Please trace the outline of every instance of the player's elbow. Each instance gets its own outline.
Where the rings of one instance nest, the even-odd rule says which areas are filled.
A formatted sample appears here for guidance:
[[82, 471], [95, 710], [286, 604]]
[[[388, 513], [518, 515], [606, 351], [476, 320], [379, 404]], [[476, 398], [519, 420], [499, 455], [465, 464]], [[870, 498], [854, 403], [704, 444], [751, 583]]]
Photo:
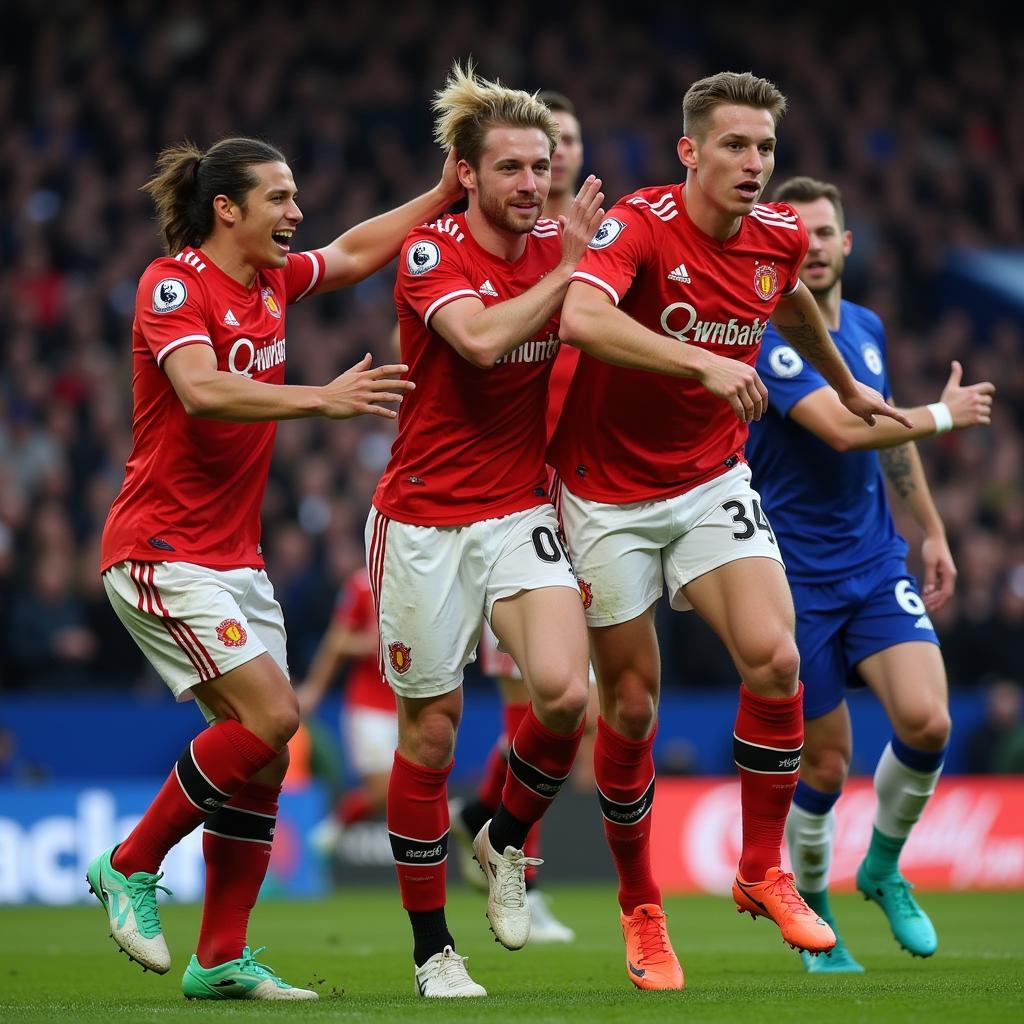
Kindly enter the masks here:
[[479, 369], [489, 370], [493, 368], [499, 355], [492, 347], [478, 341], [460, 346], [460, 355], [473, 366]]
[[214, 415], [216, 410], [211, 400], [212, 397], [207, 390], [195, 383], [185, 382], [176, 385], [175, 390], [187, 415], [191, 417], [202, 418]]
[[578, 303], [566, 303], [562, 309], [559, 327], [559, 339], [564, 343], [578, 347], [585, 333], [585, 317], [582, 313]]

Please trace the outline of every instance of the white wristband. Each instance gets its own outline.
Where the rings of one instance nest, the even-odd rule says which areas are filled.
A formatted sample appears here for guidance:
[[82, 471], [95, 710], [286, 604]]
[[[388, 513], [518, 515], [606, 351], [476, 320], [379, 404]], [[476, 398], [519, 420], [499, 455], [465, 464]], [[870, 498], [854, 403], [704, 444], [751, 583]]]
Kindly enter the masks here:
[[948, 431], [953, 428], [953, 420], [951, 412], [948, 406], [942, 402], [930, 404], [926, 407], [932, 416], [934, 421], [936, 434], [940, 434]]

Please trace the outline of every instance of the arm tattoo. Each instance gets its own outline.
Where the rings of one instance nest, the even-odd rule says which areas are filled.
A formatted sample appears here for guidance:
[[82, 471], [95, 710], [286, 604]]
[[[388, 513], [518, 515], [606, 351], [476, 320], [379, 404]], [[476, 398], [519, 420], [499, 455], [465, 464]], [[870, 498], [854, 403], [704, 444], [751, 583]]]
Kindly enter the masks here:
[[813, 362], [825, 355], [827, 348], [820, 333], [813, 324], [808, 323], [806, 318], [802, 313], [796, 312], [801, 323], [795, 324], [775, 324], [776, 328], [786, 341], [801, 354]]
[[900, 446], [879, 450], [879, 456], [882, 468], [887, 478], [902, 500], [906, 500], [910, 494], [916, 490], [910, 456], [910, 444], [905, 444]]

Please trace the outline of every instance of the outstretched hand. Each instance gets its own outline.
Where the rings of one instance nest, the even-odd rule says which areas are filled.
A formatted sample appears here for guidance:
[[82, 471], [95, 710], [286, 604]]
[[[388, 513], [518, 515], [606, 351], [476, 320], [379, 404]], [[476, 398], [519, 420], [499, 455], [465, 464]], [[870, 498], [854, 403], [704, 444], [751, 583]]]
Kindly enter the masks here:
[[914, 426], [904, 413], [892, 406], [874, 389], [855, 380], [853, 390], [847, 394], [839, 396], [841, 402], [850, 412], [862, 419], [870, 426], [874, 426], [876, 415], [888, 417], [910, 429]]
[[387, 364], [371, 368], [372, 357], [368, 352], [360, 361], [321, 389], [325, 403], [322, 415], [334, 419], [345, 419], [364, 414], [371, 414], [388, 418], [396, 418], [397, 411], [377, 403], [401, 403], [404, 393], [416, 388], [413, 381], [395, 379], [409, 370], [407, 364]]
[[604, 197], [601, 187], [602, 180], [591, 175], [585, 180], [571, 206], [568, 215], [558, 217], [562, 230], [562, 262], [574, 266], [579, 262], [604, 217], [604, 211], [601, 207]]
[[992, 397], [995, 392], [994, 384], [987, 381], [964, 387], [961, 383], [963, 372], [961, 364], [956, 359], [951, 362], [951, 372], [940, 399], [949, 409], [956, 429], [979, 425], [991, 424]]
[[437, 187], [442, 194], [449, 197], [449, 205], [455, 202], [464, 196], [465, 190], [459, 179], [457, 167], [459, 159], [453, 147], [448, 152], [444, 163], [440, 180]]

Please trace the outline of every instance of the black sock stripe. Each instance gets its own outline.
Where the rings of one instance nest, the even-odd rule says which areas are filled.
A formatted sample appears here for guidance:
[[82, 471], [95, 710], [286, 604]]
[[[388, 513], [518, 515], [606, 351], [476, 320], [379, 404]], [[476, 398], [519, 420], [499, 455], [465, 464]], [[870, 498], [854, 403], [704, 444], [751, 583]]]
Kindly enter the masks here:
[[605, 819], [614, 824], [625, 825], [634, 825], [638, 823], [649, 813], [653, 806], [656, 777], [652, 776], [650, 783], [640, 798], [630, 803], [618, 803], [611, 800], [598, 788], [597, 792], [602, 813]]
[[205, 829], [225, 838], [272, 843], [276, 824], [276, 817], [229, 806], [224, 806], [209, 816], [204, 824]]
[[407, 837], [389, 831], [389, 838], [395, 863], [409, 866], [436, 865], [443, 863], [447, 859], [448, 849], [448, 830], [440, 838], [433, 840], [424, 840]]
[[541, 797], [551, 800], [557, 795], [568, 777], [568, 773], [561, 778], [548, 775], [522, 759], [517, 753], [513, 744], [510, 748], [508, 756], [508, 765], [513, 774], [520, 783]]
[[743, 740], [734, 734], [733, 743], [734, 759], [737, 766], [748, 771], [764, 774], [791, 774], [799, 770], [802, 751], [802, 745], [795, 748], [775, 748], [754, 744]]
[[205, 777], [194, 760], [191, 744], [183, 751], [176, 764], [177, 779], [183, 791], [190, 801], [203, 811], [209, 813], [216, 812], [231, 796], [219, 790]]

